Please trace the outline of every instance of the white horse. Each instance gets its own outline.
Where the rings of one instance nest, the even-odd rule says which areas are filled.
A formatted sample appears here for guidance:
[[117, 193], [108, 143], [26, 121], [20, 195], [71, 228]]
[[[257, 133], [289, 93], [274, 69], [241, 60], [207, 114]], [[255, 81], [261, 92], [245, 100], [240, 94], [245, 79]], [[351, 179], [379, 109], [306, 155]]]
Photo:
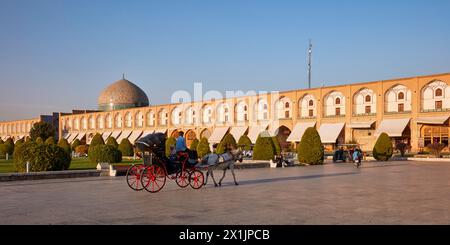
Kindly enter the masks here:
[[[202, 158], [202, 164], [208, 164], [208, 170], [206, 174], [206, 180], [204, 184], [205, 186], [208, 181], [209, 174], [213, 180], [215, 187], [221, 186], [221, 184], [225, 176], [227, 169], [230, 169], [233, 176], [234, 181], [235, 185], [239, 185], [236, 179], [234, 171], [234, 166], [237, 160], [242, 161], [242, 150], [234, 150], [228, 151], [223, 154], [216, 154], [212, 153], [207, 155]], [[216, 182], [213, 175], [213, 170], [223, 170], [223, 175], [218, 184]]]

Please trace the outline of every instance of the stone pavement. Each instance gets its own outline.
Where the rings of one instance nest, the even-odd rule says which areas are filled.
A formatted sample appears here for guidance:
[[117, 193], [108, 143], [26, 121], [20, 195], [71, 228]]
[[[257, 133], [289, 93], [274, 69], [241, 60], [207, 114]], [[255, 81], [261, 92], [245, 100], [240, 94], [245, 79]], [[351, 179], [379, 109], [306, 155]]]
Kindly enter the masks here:
[[257, 169], [235, 170], [240, 186], [233, 186], [230, 172], [226, 177], [224, 186], [216, 189], [210, 183], [205, 189], [195, 190], [190, 188], [180, 189], [173, 181], [169, 181], [161, 192], [152, 194], [145, 191], [135, 192], [128, 188], [124, 177], [100, 177], [69, 179], [6, 182], [0, 183], [0, 224], [450, 224], [450, 163], [410, 162], [391, 162], [387, 163], [363, 163], [362, 169], [356, 169], [350, 164], [345, 164], [288, 168], [282, 169]]

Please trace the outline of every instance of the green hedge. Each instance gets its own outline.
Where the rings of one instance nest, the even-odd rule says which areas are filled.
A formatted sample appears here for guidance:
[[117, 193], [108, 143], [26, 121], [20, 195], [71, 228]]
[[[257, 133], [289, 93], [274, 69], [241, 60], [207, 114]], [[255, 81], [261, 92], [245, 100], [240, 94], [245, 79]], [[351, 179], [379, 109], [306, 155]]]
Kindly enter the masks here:
[[108, 137], [106, 144], [106, 145], [110, 145], [116, 148], [117, 150], [118, 148], [118, 144], [115, 138], [110, 136], [111, 137]]
[[275, 156], [276, 151], [273, 139], [272, 137], [268, 136], [268, 132], [262, 132], [258, 137], [255, 144], [253, 151], [253, 159], [256, 160], [270, 160], [274, 159], [274, 154]]
[[44, 144], [45, 143], [43, 139], [44, 138], [38, 137], [37, 137], [35, 141], [37, 144]]
[[305, 131], [299, 144], [297, 149], [298, 157], [299, 162], [314, 165], [323, 164], [324, 158], [324, 152], [320, 136], [315, 127], [310, 127]]
[[65, 150], [68, 154], [71, 154], [72, 150], [70, 145], [67, 140], [68, 139], [63, 138], [59, 140], [58, 145], [60, 147]]
[[221, 154], [225, 153], [227, 149], [232, 148], [236, 148], [237, 146], [236, 140], [234, 138], [232, 134], [228, 133], [228, 135], [227, 133], [219, 144], [216, 150], [217, 155], [218, 154]]
[[200, 158], [201, 158], [211, 152], [210, 150], [210, 146], [207, 138], [206, 137], [202, 137], [197, 147], [197, 153], [199, 157]]
[[122, 160], [122, 153], [112, 145], [96, 145], [98, 146], [94, 146], [89, 154], [89, 158], [91, 162], [96, 163], [120, 163]]
[[52, 171], [65, 170], [69, 169], [71, 161], [70, 155], [62, 148], [54, 144], [39, 144], [33, 141], [29, 141], [19, 145], [14, 152], [14, 164], [18, 172], [26, 172], [26, 163], [29, 162], [30, 164], [30, 171], [36, 172], [39, 171]]
[[93, 148], [94, 147], [98, 145], [103, 145], [105, 144], [103, 139], [101, 135], [98, 133], [96, 133], [93, 137], [89, 145], [89, 151], [88, 149], [89, 153]]
[[4, 143], [0, 145], [0, 153], [1, 155], [5, 155], [7, 154], [12, 155], [14, 151], [14, 147], [15, 147], [13, 140], [10, 138], [8, 138]]
[[381, 161], [387, 161], [392, 157], [393, 153], [393, 145], [391, 140], [387, 134], [386, 133], [382, 133], [378, 138], [373, 149], [373, 156], [376, 160]]
[[45, 144], [55, 144], [55, 142], [54, 137], [50, 137], [45, 140]]
[[32, 140], [36, 140], [39, 136], [42, 139], [47, 139], [50, 137], [54, 137], [56, 132], [55, 129], [52, 124], [45, 122], [36, 122], [38, 123], [34, 123], [29, 133]]
[[105, 143], [101, 135], [102, 134], [96, 133], [92, 139], [90, 143], [90, 146], [102, 145], [106, 144]]
[[119, 146], [118, 145], [118, 150], [120, 150], [122, 154], [122, 156], [132, 156], [134, 155], [134, 151], [133, 146], [129, 140], [125, 138], [126, 139], [122, 139], [122, 140]]
[[246, 151], [250, 151], [251, 149], [252, 142], [251, 142], [250, 138], [246, 135], [242, 135], [239, 139], [238, 143], [237, 143], [239, 147], [240, 147], [244, 150]]
[[273, 136], [272, 138], [274, 146], [275, 152], [276, 155], [280, 155], [282, 150], [281, 147], [281, 145], [277, 136]]
[[198, 139], [194, 139], [191, 143], [189, 149], [192, 151], [196, 151], [199, 143], [199, 140]]
[[15, 142], [15, 147], [20, 144], [24, 143], [25, 142], [24, 138], [22, 138], [18, 140]]
[[166, 156], [169, 156], [170, 154], [170, 146], [174, 146], [175, 148], [176, 140], [174, 137], [170, 137], [166, 140], [165, 145], [165, 152]]

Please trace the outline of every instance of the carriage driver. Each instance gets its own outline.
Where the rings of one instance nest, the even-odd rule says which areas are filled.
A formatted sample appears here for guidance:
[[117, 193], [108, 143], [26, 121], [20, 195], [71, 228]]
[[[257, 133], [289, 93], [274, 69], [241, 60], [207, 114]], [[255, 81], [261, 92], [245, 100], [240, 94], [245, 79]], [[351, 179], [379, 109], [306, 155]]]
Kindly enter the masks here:
[[176, 140], [176, 149], [177, 153], [180, 152], [185, 152], [187, 148], [186, 146], [185, 137], [184, 139], [184, 134], [183, 132], [179, 132], [179, 135]]
[[180, 162], [185, 161], [188, 156], [186, 155], [188, 154], [187, 151], [186, 142], [184, 137], [184, 133], [183, 132], [179, 132], [179, 136], [177, 137], [176, 142], [175, 148], [180, 161]]

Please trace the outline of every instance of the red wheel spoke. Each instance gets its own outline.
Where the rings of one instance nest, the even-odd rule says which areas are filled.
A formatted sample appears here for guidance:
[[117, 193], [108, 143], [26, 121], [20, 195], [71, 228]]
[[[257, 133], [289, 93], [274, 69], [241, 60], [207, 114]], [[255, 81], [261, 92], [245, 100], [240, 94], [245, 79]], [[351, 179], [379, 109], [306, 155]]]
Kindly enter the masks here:
[[157, 187], [160, 188], [160, 186], [156, 180], [155, 182], [154, 182]]

